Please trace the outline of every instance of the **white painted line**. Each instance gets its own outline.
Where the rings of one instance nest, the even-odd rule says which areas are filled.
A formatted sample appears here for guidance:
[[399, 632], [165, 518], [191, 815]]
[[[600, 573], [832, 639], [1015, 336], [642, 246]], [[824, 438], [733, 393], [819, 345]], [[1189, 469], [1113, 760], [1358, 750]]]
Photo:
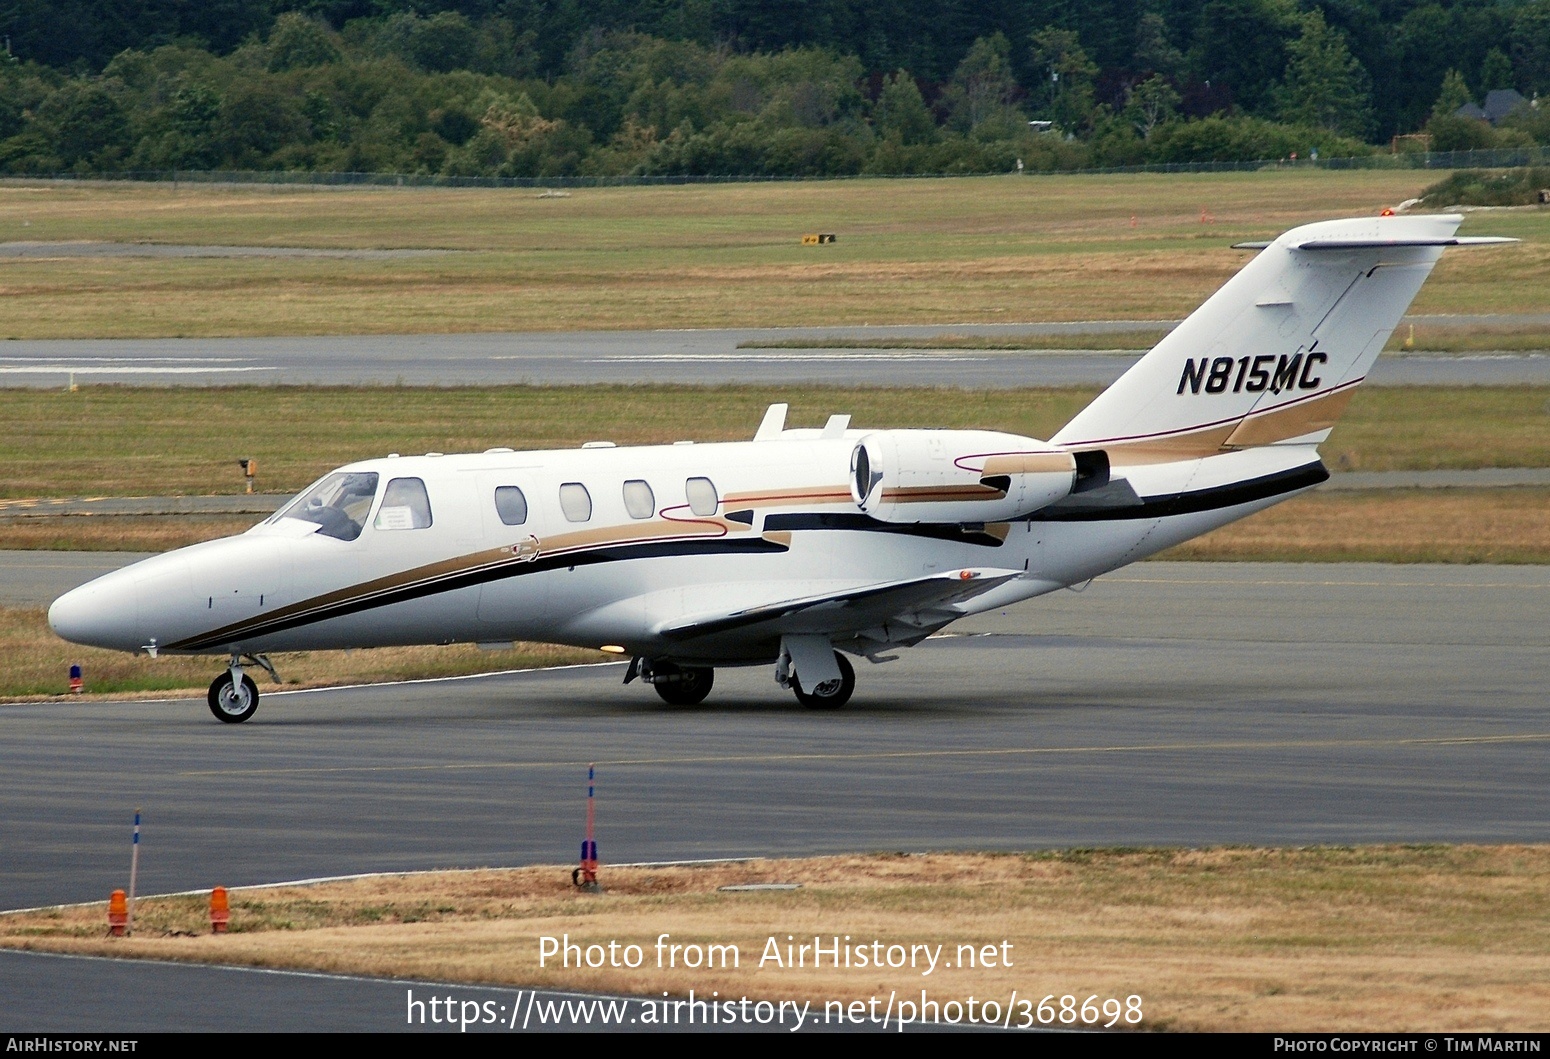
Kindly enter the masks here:
[[[623, 660], [592, 663], [580, 663], [556, 666], [501, 670], [457, 675], [384, 681], [284, 690], [270, 690], [262, 692], [264, 698], [359, 689], [472, 680], [498, 677], [626, 665]], [[186, 697], [172, 698], [93, 699], [87, 701], [102, 705], [118, 706], [192, 702], [197, 696]], [[67, 703], [76, 700], [57, 696], [44, 699], [16, 701], [3, 704], [3, 707], [49, 706]]]
[[[196, 969], [217, 970], [307, 979], [358, 982], [391, 985], [419, 985], [436, 988], [446, 988], [522, 994], [530, 991], [530, 987], [524, 987], [400, 978], [390, 978], [237, 965], [200, 963], [150, 957], [117, 957], [8, 948], [0, 947], [0, 953], [12, 952], [25, 955], [60, 959], [141, 965], [151, 963]], [[538, 992], [564, 998], [597, 998], [634, 1002], [643, 998], [616, 994], [601, 994], [545, 989]]]
[[[266, 697], [308, 694], [356, 689], [460, 681], [537, 673], [560, 672], [572, 670], [626, 665], [623, 660], [591, 663], [580, 663], [556, 666], [505, 670], [426, 678], [417, 678], [300, 689], [271, 691], [264, 693]], [[176, 699], [160, 700], [130, 700], [135, 701], [184, 701]]]
[[89, 356], [45, 358], [12, 356], [0, 356], [0, 363], [34, 364], [159, 364], [163, 363], [178, 364], [216, 364], [237, 363], [245, 359], [240, 357], [174, 356]]
[[982, 362], [991, 357], [952, 355], [929, 352], [825, 352], [773, 353], [763, 350], [752, 350], [745, 353], [664, 354], [618, 355], [593, 359], [588, 363], [678, 363], [733, 362], [737, 363], [833, 361], [838, 362], [871, 362], [924, 361], [933, 363]]
[[151, 375], [236, 373], [281, 370], [276, 366], [192, 367], [166, 366], [158, 367], [123, 366], [78, 366], [66, 364], [62, 365], [13, 366], [0, 365], [0, 374], [64, 374], [87, 375]]

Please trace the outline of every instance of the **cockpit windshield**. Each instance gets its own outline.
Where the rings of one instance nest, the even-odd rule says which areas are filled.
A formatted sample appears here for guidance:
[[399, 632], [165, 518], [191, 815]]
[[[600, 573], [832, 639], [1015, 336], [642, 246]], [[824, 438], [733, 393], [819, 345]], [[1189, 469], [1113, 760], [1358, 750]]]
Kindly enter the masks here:
[[325, 477], [286, 506], [273, 519], [293, 518], [318, 524], [319, 533], [345, 541], [353, 541], [359, 537], [377, 489], [378, 477], [376, 473], [350, 472], [335, 472]]

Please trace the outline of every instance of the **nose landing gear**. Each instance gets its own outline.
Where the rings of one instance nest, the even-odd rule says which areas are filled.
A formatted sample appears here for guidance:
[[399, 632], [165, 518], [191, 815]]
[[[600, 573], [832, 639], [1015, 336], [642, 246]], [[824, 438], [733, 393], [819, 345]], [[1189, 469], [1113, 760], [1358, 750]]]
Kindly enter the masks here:
[[[227, 671], [216, 678], [210, 686], [207, 699], [210, 710], [217, 719], [226, 723], [240, 723], [250, 718], [257, 709], [259, 694], [255, 682], [244, 673], [241, 661], [243, 656], [233, 655]], [[263, 655], [247, 656], [255, 664], [266, 671], [275, 681], [279, 679], [273, 665]]]

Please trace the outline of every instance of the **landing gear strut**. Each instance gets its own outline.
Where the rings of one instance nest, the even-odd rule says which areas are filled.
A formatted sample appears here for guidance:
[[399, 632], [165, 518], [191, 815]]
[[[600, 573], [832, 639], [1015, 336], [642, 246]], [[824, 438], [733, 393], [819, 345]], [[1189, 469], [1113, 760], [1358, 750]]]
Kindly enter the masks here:
[[799, 702], [810, 709], [829, 710], [841, 708], [849, 699], [855, 688], [856, 681], [853, 667], [843, 654], [835, 651], [835, 659], [840, 672], [840, 678], [819, 683], [809, 691], [802, 688], [799, 675], [791, 679], [790, 686]]

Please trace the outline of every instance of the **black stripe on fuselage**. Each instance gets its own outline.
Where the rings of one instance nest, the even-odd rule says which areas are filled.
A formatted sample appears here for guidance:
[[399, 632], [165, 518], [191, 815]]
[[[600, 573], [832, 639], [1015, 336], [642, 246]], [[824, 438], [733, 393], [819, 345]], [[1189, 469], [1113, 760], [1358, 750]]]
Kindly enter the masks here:
[[898, 534], [999, 548], [1004, 543], [1002, 539], [977, 529], [967, 529], [956, 523], [888, 523], [861, 513], [794, 513], [767, 515], [763, 528], [767, 531], [842, 530]]
[[1223, 509], [1286, 494], [1315, 486], [1329, 479], [1330, 473], [1321, 460], [1299, 467], [1252, 479], [1211, 488], [1142, 498], [1139, 505], [1117, 508], [1071, 509], [1061, 510], [1059, 504], [1024, 517], [1029, 521], [1053, 522], [1098, 521], [1149, 519]]

